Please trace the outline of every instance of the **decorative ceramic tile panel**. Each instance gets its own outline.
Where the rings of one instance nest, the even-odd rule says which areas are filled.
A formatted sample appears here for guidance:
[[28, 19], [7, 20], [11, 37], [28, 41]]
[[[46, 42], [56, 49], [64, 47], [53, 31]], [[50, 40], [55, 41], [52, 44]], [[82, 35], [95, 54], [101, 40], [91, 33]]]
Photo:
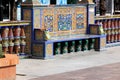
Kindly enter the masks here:
[[72, 11], [72, 29], [75, 30], [76, 28], [76, 13], [75, 15], [76, 11], [75, 13], [75, 7], [73, 7], [71, 11]]
[[42, 28], [44, 28], [50, 31], [51, 33], [53, 31], [54, 23], [55, 22], [54, 19], [54, 8], [44, 8], [42, 12], [41, 19], [42, 17], [41, 21], [42, 20], [41, 24], [42, 22]]
[[40, 9], [35, 9], [34, 12], [34, 28], [40, 28]]
[[106, 45], [106, 36], [105, 38], [101, 38], [100, 43], [101, 48], [104, 48]]
[[44, 33], [42, 31], [38, 30], [34, 30], [35, 38], [35, 40], [43, 40], [43, 35]]
[[31, 10], [29, 9], [24, 9], [23, 11], [24, 15], [23, 13], [24, 20], [31, 20]]
[[46, 47], [46, 56], [52, 56], [53, 54], [53, 44], [47, 44]]
[[70, 7], [57, 7], [59, 8], [55, 8], [55, 14], [72, 14], [73, 12], [72, 13], [72, 8]]
[[70, 14], [62, 15], [64, 14], [59, 14], [58, 17], [58, 30], [68, 30], [72, 29], [72, 15]]
[[89, 19], [88, 17], [89, 24], [94, 24], [95, 19], [94, 21], [94, 14], [95, 16], [94, 12], [94, 8], [89, 8]]
[[82, 14], [77, 14], [76, 17], [76, 27], [77, 29], [84, 28], [84, 15]]
[[26, 45], [25, 49], [25, 53], [31, 53], [31, 48], [30, 50], [31, 46], [31, 34], [32, 30], [31, 32], [31, 26], [29, 26], [31, 25], [27, 26], [24, 28], [26, 36], [26, 39], [25, 40], [27, 45]]
[[[51, 33], [57, 35], [60, 33], [60, 32], [65, 34], [66, 35], [70, 34], [71, 31], [73, 35], [74, 34], [86, 33], [87, 17], [86, 7], [85, 6], [81, 6], [73, 7], [69, 6], [71, 7], [41, 7], [39, 12], [36, 11], [35, 15], [39, 14], [40, 13], [40, 16], [38, 19], [35, 19], [39, 21], [39, 18], [40, 18], [40, 28], [49, 30], [50, 32]], [[37, 28], [38, 24], [37, 24], [35, 24]], [[35, 17], [37, 18], [37, 16]], [[37, 21], [35, 22], [37, 23]], [[63, 35], [62, 33], [61, 35]]]
[[75, 7], [76, 21], [76, 29], [79, 29], [84, 28], [85, 29], [87, 25], [87, 16], [86, 7]]
[[53, 16], [49, 15], [48, 15], [44, 17], [44, 27], [50, 31], [51, 33], [53, 30]]
[[99, 34], [98, 27], [99, 26], [90, 26], [90, 34], [94, 34], [95, 35]]
[[[70, 7], [58, 7], [54, 8], [54, 15], [55, 21], [53, 22], [55, 22], [54, 26], [55, 24], [55, 29], [53, 30], [57, 31], [62, 30], [60, 31], [65, 30], [63, 31], [68, 30], [70, 30], [72, 26], [72, 8]], [[70, 28], [67, 27], [70, 26]], [[68, 21], [68, 23], [66, 22]], [[68, 19], [69, 19], [70, 20], [68, 20]]]
[[33, 44], [33, 49], [32, 49], [34, 54], [32, 55], [36, 56], [43, 57], [43, 44]]

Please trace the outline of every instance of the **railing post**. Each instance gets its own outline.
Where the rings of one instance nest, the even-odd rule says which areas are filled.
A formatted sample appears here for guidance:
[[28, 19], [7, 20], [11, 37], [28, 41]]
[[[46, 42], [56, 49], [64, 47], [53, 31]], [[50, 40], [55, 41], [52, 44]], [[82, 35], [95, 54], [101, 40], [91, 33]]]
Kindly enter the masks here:
[[2, 35], [1, 33], [2, 41], [2, 45], [4, 54], [6, 54], [8, 49], [8, 36], [9, 28], [8, 27], [4, 27], [3, 29], [2, 27]]
[[24, 26], [21, 26], [20, 39], [21, 39], [20, 46], [20, 53], [21, 55], [25, 55], [24, 51], [26, 43], [25, 40], [26, 36], [25, 35]]
[[14, 51], [17, 55], [19, 50], [20, 44], [20, 30], [21, 32], [20, 26], [16, 26], [14, 29]]
[[6, 21], [4, 22], [0, 22], [0, 45], [1, 43], [0, 47], [2, 47], [2, 51], [5, 55], [7, 53], [11, 54], [15, 54], [13, 53], [18, 54], [20, 51], [20, 53], [24, 53], [25, 45], [26, 45], [25, 38], [26, 38], [25, 34], [24, 27], [28, 26], [30, 23], [29, 21]]
[[108, 21], [108, 29], [111, 29], [111, 23], [112, 25], [110, 18]]
[[9, 27], [9, 31], [8, 35], [9, 43], [8, 50], [11, 55], [13, 53], [13, 49], [14, 43], [13, 44], [14, 37], [12, 27]]

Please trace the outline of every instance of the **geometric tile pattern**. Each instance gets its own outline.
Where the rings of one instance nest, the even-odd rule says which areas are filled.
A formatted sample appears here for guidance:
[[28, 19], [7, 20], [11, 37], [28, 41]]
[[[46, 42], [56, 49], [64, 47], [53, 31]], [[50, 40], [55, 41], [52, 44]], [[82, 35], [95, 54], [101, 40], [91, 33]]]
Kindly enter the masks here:
[[66, 7], [62, 6], [63, 7], [59, 6], [61, 7], [40, 7], [35, 9], [34, 12], [35, 12], [34, 15], [34, 28], [40, 28], [49, 30], [50, 33], [55, 32], [56, 32], [57, 36], [60, 32], [66, 35], [68, 35], [70, 31], [74, 32], [71, 34], [77, 34], [86, 33], [87, 15], [87, 10], [86, 6], [75, 6], [77, 7], [73, 6], [75, 7], [69, 6], [64, 6]]
[[68, 30], [72, 29], [72, 15], [70, 14], [65, 15], [59, 14], [58, 17], [58, 30]]
[[34, 20], [35, 24], [34, 22], [34, 28], [40, 28], [40, 10], [36, 9], [34, 9]]
[[23, 10], [24, 14], [23, 13], [24, 20], [31, 20], [31, 10], [29, 9], [25, 9]]
[[101, 38], [100, 41], [100, 47], [103, 48], [106, 46], [106, 38]]
[[52, 50], [53, 46], [52, 44], [47, 44], [46, 47], [46, 56], [53, 56], [53, 48]]
[[44, 17], [44, 26], [48, 31], [52, 32], [53, 30], [53, 16], [50, 16], [48, 15]]
[[84, 15], [82, 14], [77, 14], [76, 19], [76, 28], [79, 29], [84, 27]]
[[43, 57], [43, 47], [44, 49], [43, 44], [33, 44], [33, 49], [32, 49], [34, 54], [32, 55], [36, 56]]

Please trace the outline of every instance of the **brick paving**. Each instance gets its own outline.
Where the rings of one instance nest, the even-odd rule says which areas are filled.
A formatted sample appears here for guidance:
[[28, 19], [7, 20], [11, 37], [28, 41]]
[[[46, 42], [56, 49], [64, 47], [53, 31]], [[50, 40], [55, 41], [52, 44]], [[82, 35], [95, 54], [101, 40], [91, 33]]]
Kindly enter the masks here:
[[120, 80], [120, 63], [115, 63], [113, 64], [104, 65], [102, 66], [89, 68], [77, 70], [75, 71], [67, 72], [53, 75], [45, 76], [32, 79], [29, 80]]

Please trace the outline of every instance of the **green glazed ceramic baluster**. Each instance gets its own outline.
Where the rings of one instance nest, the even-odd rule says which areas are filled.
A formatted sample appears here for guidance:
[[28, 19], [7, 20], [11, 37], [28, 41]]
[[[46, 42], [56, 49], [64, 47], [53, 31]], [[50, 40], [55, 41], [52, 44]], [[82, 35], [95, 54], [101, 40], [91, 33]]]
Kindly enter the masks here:
[[72, 41], [68, 44], [70, 44], [69, 47], [69, 52], [74, 52], [75, 50], [75, 41]]
[[88, 45], [89, 50], [94, 49], [95, 39], [90, 39], [89, 42], [89, 47]]
[[88, 40], [86, 39], [87, 40], [83, 40], [83, 45], [82, 43], [83, 48], [82, 46], [82, 51], [88, 50]]
[[82, 40], [79, 40], [76, 45], [76, 52], [81, 51], [82, 47], [81, 48], [82, 42]]
[[57, 55], [55, 54], [60, 54], [61, 53], [60, 49], [61, 51], [61, 43], [56, 43], [55, 48], [55, 53], [53, 54]]
[[64, 42], [62, 46], [62, 55], [64, 53], [68, 53], [68, 42]]

